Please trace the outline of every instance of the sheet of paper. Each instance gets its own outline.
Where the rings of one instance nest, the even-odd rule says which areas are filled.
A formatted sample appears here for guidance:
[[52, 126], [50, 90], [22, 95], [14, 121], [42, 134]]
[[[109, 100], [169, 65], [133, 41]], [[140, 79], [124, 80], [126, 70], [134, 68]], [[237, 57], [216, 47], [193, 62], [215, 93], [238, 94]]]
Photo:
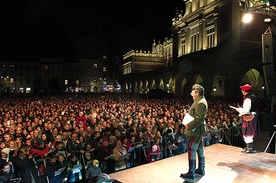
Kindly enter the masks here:
[[230, 105], [229, 107], [234, 109], [237, 110], [238, 108]]
[[75, 165], [72, 170], [74, 172], [72, 173], [77, 173], [81, 171], [82, 167], [82, 165]]
[[182, 122], [183, 125], [185, 125], [189, 123], [194, 120], [194, 117], [193, 117], [187, 113], [186, 113]]
[[67, 167], [62, 167], [64, 168], [61, 168], [56, 172], [54, 176], [60, 175], [66, 168]]

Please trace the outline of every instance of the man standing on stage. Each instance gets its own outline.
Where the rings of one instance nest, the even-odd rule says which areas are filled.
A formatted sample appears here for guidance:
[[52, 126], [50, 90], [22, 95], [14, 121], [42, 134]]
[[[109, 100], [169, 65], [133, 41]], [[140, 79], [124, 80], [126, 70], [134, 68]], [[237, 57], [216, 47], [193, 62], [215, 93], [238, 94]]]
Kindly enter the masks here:
[[[203, 144], [202, 136], [206, 133], [205, 126], [205, 119], [208, 107], [207, 102], [204, 96], [204, 89], [201, 85], [197, 84], [195, 84], [192, 88], [191, 95], [194, 101], [188, 112], [189, 115], [193, 117], [193, 120], [191, 121], [187, 124], [185, 124], [185, 134], [187, 137], [188, 161], [189, 159], [189, 169], [188, 173], [184, 174], [181, 174], [180, 177], [186, 179], [195, 179], [195, 173], [205, 176], [205, 158]], [[198, 156], [198, 169], [196, 169], [196, 153]]]
[[239, 112], [239, 116], [242, 117], [242, 130], [243, 138], [246, 144], [246, 147], [244, 151], [246, 153], [253, 153], [257, 152], [253, 149], [253, 140], [254, 136], [260, 132], [260, 128], [259, 123], [257, 111], [259, 107], [258, 101], [256, 96], [255, 95], [251, 93], [251, 88], [253, 87], [248, 84], [242, 86], [240, 86], [242, 94], [243, 94], [243, 106], [235, 109]]

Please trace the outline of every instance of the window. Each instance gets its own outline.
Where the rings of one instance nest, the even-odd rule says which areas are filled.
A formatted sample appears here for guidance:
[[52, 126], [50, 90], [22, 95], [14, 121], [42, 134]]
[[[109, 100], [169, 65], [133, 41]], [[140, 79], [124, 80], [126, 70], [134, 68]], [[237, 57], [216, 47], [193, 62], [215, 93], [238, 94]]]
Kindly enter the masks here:
[[183, 56], [185, 53], [185, 39], [184, 37], [181, 41], [181, 50]]
[[19, 88], [19, 92], [22, 93], [24, 92], [24, 88]]
[[211, 48], [214, 47], [215, 43], [215, 29], [212, 25], [212, 27], [207, 28], [207, 48]]
[[194, 52], [198, 50], [199, 48], [199, 26], [197, 26], [192, 28], [191, 29], [191, 52]]
[[79, 80], [76, 80], [76, 85], [79, 85]]
[[29, 88], [26, 88], [26, 93], [31, 93], [31, 88], [27, 87]]
[[10, 78], [10, 83], [12, 84], [14, 82], [14, 78]]
[[65, 80], [65, 85], [68, 85], [68, 80]]
[[106, 67], [103, 67], [103, 72], [106, 72]]
[[194, 52], [198, 50], [199, 42], [199, 33], [196, 33], [192, 35], [191, 38], [191, 51]]
[[96, 64], [94, 64], [94, 68], [98, 68], [98, 65]]

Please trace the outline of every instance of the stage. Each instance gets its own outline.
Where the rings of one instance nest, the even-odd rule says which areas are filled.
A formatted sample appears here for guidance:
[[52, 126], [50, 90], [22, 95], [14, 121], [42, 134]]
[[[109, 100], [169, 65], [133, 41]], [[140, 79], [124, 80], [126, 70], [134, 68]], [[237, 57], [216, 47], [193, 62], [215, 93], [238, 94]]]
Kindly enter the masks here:
[[[206, 168], [205, 166], [206, 175], [202, 177], [198, 176], [199, 178], [194, 182], [205, 183], [217, 182], [230, 183], [268, 183], [275, 182], [276, 178], [276, 155], [274, 154], [261, 152], [253, 154], [246, 154], [241, 152], [241, 148], [222, 144], [215, 144], [205, 148]], [[182, 183], [185, 181], [180, 176], [181, 173], [186, 173], [188, 169], [188, 162], [187, 153], [181, 155], [175, 156], [165, 159], [117, 172], [109, 175], [111, 177], [123, 183]]]

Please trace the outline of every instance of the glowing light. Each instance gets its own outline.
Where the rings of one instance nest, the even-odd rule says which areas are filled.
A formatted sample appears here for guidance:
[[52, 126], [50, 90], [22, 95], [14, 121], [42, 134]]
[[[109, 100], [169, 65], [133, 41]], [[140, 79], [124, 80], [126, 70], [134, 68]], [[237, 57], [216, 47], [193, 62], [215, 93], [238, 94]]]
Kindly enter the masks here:
[[243, 17], [243, 22], [245, 23], [247, 23], [251, 22], [252, 18], [252, 14], [248, 13], [246, 13]]

